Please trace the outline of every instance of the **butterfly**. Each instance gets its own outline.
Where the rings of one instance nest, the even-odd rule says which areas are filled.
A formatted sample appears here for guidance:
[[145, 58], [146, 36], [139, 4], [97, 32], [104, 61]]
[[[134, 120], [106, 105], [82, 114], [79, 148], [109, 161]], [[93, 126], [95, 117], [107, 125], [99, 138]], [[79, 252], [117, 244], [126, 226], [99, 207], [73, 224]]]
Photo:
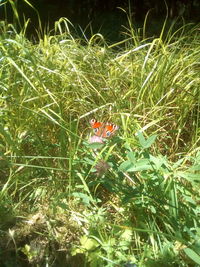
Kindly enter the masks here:
[[104, 138], [108, 138], [112, 136], [119, 128], [117, 125], [110, 123], [102, 123], [94, 119], [91, 119], [90, 122], [90, 124], [94, 131], [94, 134], [99, 137]]

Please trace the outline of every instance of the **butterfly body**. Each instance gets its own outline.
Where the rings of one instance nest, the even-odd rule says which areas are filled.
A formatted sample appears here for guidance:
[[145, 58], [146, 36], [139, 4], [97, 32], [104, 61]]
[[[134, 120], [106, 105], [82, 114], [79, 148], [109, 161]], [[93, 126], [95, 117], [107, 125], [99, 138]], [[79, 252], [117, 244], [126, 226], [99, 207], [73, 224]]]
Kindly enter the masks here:
[[92, 119], [91, 121], [90, 119], [90, 124], [94, 131], [94, 134], [99, 137], [102, 138], [108, 138], [112, 136], [119, 128], [117, 125], [110, 123], [102, 123], [94, 119]]

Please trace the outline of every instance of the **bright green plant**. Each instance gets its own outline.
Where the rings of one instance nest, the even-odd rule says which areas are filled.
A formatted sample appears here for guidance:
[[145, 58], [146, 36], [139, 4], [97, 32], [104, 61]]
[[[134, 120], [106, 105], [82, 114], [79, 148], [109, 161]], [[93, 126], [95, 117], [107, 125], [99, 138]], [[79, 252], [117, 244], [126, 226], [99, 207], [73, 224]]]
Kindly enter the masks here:
[[[198, 209], [199, 194], [187, 185], [181, 177], [185, 177], [181, 171], [184, 158], [172, 164], [166, 157], [160, 155], [156, 156], [150, 153], [150, 148], [155, 143], [156, 135], [145, 138], [141, 132], [137, 132], [138, 143], [134, 152], [128, 144], [125, 145], [128, 159], [122, 162], [118, 170], [115, 168], [116, 164], [111, 164], [112, 158], [107, 157], [107, 161], [112, 167], [97, 180], [92, 182], [91, 185], [97, 184], [102, 185], [112, 194], [111, 201], [114, 217], [118, 221], [109, 222], [108, 216], [113, 217], [105, 209], [97, 208], [96, 203], [93, 212], [84, 215], [88, 226], [85, 234], [80, 240], [80, 245], [73, 249], [73, 255], [80, 253], [84, 254], [91, 266], [113, 266], [127, 262], [138, 263], [147, 266], [152, 266], [162, 264], [168, 259], [169, 265], [177, 264], [184, 267], [184, 262], [178, 259], [184, 252], [194, 262], [199, 263], [198, 255], [199, 251], [197, 242], [199, 230]], [[186, 179], [191, 176], [194, 184], [199, 174], [194, 175], [193, 171], [198, 169], [198, 154], [194, 164], [185, 174]], [[106, 145], [94, 158], [102, 157], [108, 147]], [[75, 196], [82, 200], [80, 201], [86, 204], [85, 199], [87, 195], [81, 196], [77, 194]], [[86, 162], [97, 168], [96, 160], [94, 163], [86, 158]], [[114, 202], [116, 198], [122, 203], [117, 206]], [[86, 205], [90, 208], [89, 201]], [[102, 201], [96, 199], [97, 203]]]
[[[25, 37], [27, 23], [19, 32], [11, 25], [1, 22], [0, 51], [1, 64], [0, 71], [0, 200], [1, 230], [2, 244], [12, 244], [9, 256], [22, 251], [26, 260], [31, 262], [35, 255], [35, 245], [39, 242], [44, 252], [40, 263], [48, 264], [55, 263], [59, 266], [58, 255], [62, 250], [65, 259], [68, 254], [69, 265], [78, 254], [83, 255], [83, 264], [94, 266], [118, 266], [129, 263], [145, 266], [161, 266], [168, 262], [168, 266], [186, 266], [190, 264], [199, 264], [199, 131], [199, 62], [200, 42], [197, 28], [187, 24], [175, 31], [171, 28], [164, 38], [163, 29], [159, 38], [151, 39], [141, 39], [133, 28], [129, 33], [129, 37], [121, 42], [109, 46], [102, 35], [96, 33], [91, 39], [76, 37], [71, 33], [71, 23], [62, 17], [55, 25], [55, 34], [39, 34], [38, 43], [33, 43]], [[89, 128], [89, 120], [93, 117], [111, 121], [121, 126], [118, 135], [104, 144], [87, 144]], [[0, 257], [3, 259], [8, 250], [3, 246]], [[13, 240], [8, 239], [8, 233], [16, 233]], [[45, 218], [33, 222], [30, 218]]]

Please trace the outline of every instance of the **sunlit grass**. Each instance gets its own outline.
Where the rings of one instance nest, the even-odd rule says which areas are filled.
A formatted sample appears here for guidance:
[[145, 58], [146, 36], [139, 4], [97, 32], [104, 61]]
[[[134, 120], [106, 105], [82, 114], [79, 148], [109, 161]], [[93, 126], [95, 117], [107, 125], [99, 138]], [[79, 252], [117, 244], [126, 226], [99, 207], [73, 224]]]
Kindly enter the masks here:
[[[2, 237], [7, 244], [7, 232], [13, 245], [10, 249], [22, 254], [30, 262], [36, 261], [36, 254], [44, 264], [48, 252], [47, 263], [59, 262], [58, 255], [69, 255], [69, 264], [81, 260], [77, 255], [83, 255], [81, 261], [83, 267], [86, 262], [92, 266], [118, 266], [130, 262], [143, 266], [160, 266], [168, 261], [170, 266], [186, 266], [192, 262], [199, 263], [199, 186], [197, 182], [199, 171], [199, 84], [199, 62], [200, 44], [198, 27], [185, 26], [175, 32], [171, 31], [165, 39], [162, 35], [154, 39], [143, 39], [132, 30], [124, 41], [109, 46], [102, 35], [96, 34], [89, 40], [85, 37], [75, 37], [70, 31], [72, 25], [67, 19], [61, 19], [56, 23], [54, 35], [48, 34], [40, 35], [39, 41], [34, 44], [24, 36], [25, 30], [18, 34], [12, 25], [1, 24], [0, 50], [1, 56], [0, 104], [1, 192], [0, 191]], [[101, 121], [110, 121], [120, 126], [119, 133], [99, 150], [95, 151], [87, 143], [89, 131], [89, 120], [93, 117]], [[34, 243], [38, 243], [40, 252], [35, 248]], [[32, 238], [32, 232], [37, 236]]]

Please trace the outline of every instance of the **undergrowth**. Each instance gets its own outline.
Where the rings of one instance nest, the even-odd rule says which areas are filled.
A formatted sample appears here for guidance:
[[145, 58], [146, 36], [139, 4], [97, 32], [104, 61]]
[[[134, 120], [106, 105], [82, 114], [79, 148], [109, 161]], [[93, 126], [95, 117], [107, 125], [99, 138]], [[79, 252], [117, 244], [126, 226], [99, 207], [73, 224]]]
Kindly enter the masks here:
[[[17, 33], [14, 26], [1, 22], [0, 51], [1, 66], [0, 71], [0, 151], [0, 208], [1, 244], [0, 261], [2, 266], [42, 266], [46, 264], [53, 266], [194, 266], [200, 265], [199, 186], [200, 169], [199, 134], [199, 104], [200, 96], [199, 59], [200, 49], [199, 28], [186, 24], [174, 32], [172, 26], [164, 36], [165, 24], [159, 37], [154, 39], [142, 37], [132, 28], [124, 33], [124, 41], [109, 45], [101, 34], [95, 34], [89, 39], [74, 36], [69, 29], [73, 27], [67, 19], [61, 18], [55, 25], [54, 34], [47, 33], [39, 37], [38, 43], [33, 43], [25, 37], [26, 28]], [[88, 144], [88, 135], [90, 131], [89, 122], [92, 118], [117, 124], [120, 128], [115, 136], [104, 144]]]

